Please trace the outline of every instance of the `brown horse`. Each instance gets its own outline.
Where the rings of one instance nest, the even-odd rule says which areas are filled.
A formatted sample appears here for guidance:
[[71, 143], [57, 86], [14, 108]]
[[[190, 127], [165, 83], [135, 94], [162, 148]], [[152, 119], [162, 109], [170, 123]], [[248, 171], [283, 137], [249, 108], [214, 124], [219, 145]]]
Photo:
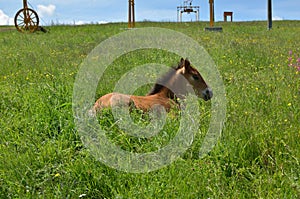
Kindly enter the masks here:
[[104, 108], [108, 108], [114, 106], [127, 106], [142, 110], [147, 113], [153, 106], [158, 105], [163, 106], [168, 112], [172, 106], [178, 106], [177, 98], [182, 99], [193, 89], [195, 94], [206, 101], [212, 98], [213, 93], [200, 74], [195, 68], [191, 66], [189, 60], [182, 58], [177, 68], [171, 69], [168, 73], [158, 80], [151, 91], [145, 96], [139, 96], [129, 95], [117, 93], [110, 93], [103, 96], [98, 99], [94, 105], [93, 112], [97, 112]]

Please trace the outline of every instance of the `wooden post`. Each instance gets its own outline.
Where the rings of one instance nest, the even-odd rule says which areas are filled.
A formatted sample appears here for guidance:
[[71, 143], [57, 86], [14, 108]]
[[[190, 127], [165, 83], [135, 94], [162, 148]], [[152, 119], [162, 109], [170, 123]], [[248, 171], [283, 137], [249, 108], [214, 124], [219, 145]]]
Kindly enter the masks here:
[[26, 9], [28, 8], [27, 1], [28, 0], [23, 0], [23, 8]]
[[210, 27], [213, 27], [214, 25], [214, 0], [209, 0], [210, 6]]
[[215, 22], [214, 13], [214, 0], [209, 0], [210, 8], [210, 27], [206, 27], [205, 30], [206, 31], [216, 31], [220, 32], [222, 31], [222, 27], [214, 27], [214, 20]]
[[129, 0], [129, 4], [128, 19], [128, 28], [134, 28], [135, 26], [135, 12], [134, 5], [135, 7], [134, 2], [134, 0]]
[[272, 28], [272, 0], [268, 0], [268, 29], [271, 30]]

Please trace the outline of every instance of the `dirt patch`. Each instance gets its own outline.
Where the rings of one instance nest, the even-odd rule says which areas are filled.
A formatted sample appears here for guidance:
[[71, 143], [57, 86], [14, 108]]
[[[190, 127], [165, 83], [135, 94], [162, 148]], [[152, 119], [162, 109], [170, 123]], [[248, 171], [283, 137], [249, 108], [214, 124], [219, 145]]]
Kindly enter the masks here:
[[1, 27], [0, 25], [0, 32], [4, 32], [17, 30], [15, 28], [15, 27], [10, 26], [12, 27]]

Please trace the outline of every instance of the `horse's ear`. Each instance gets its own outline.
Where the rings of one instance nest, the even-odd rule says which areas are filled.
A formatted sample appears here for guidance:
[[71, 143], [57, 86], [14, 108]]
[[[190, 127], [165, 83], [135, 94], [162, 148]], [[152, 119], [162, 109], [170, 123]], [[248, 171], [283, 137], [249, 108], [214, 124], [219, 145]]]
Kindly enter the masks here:
[[187, 70], [190, 70], [191, 66], [190, 61], [187, 59], [185, 59], [185, 61], [184, 65]]
[[178, 69], [179, 69], [183, 67], [184, 67], [185, 63], [185, 61], [182, 57], [180, 60], [180, 62], [177, 68]]
[[182, 58], [181, 57], [180, 63], [181, 67], [183, 67], [185, 63], [185, 60]]

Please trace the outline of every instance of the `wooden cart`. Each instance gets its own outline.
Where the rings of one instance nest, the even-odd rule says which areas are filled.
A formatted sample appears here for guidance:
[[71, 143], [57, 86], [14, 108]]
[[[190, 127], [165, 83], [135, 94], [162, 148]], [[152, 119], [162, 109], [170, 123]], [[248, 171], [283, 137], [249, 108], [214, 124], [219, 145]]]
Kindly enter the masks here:
[[39, 27], [39, 18], [37, 14], [33, 9], [29, 8], [28, 7], [27, 0], [23, 0], [23, 8], [19, 10], [15, 16], [14, 21], [16, 29], [21, 32], [26, 32], [31, 33], [36, 31]]

